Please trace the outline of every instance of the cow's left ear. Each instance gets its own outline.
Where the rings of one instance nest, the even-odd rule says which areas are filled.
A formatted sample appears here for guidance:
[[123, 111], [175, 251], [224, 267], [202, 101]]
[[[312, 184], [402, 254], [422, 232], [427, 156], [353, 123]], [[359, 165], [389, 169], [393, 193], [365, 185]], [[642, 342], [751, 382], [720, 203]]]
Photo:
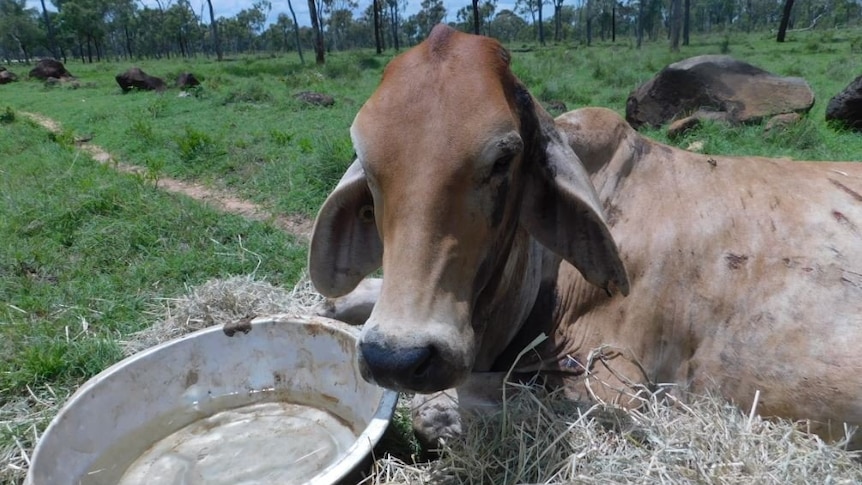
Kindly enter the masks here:
[[600, 202], [586, 171], [577, 156], [554, 125], [553, 119], [541, 107], [537, 107], [536, 120], [538, 126], [536, 132], [537, 144], [530, 154], [532, 160], [525, 160], [527, 181], [521, 211], [521, 224], [542, 244], [575, 266], [589, 282], [611, 293], [613, 285], [625, 296], [629, 291], [629, 281], [616, 244], [604, 219]]
[[322, 206], [316, 219], [309, 249], [309, 276], [316, 289], [326, 297], [339, 297], [352, 291], [364, 277], [381, 266], [382, 261], [383, 245], [378, 233], [374, 217], [373, 199], [367, 184], [363, 168], [358, 161], [354, 161]]

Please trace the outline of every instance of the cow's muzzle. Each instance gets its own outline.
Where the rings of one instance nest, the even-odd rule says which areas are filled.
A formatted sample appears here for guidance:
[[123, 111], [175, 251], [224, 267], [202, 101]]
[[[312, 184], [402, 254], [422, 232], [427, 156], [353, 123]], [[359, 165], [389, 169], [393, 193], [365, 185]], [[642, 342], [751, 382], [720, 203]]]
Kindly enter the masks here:
[[387, 388], [402, 392], [430, 393], [453, 387], [462, 381], [469, 373], [470, 368], [458, 363], [463, 360], [449, 355], [445, 346], [433, 341], [422, 341], [422, 339], [411, 339], [403, 344], [393, 342], [375, 329], [364, 332], [358, 343], [358, 359], [361, 375], [365, 380]]

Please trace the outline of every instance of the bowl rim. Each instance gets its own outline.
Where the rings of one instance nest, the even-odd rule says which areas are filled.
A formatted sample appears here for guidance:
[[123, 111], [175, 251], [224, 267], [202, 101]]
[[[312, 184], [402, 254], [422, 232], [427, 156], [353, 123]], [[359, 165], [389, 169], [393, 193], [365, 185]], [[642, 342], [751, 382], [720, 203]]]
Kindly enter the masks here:
[[[399, 396], [397, 392], [382, 387], [382, 394], [374, 414], [368, 424], [341, 457], [310, 479], [308, 483], [312, 485], [331, 485], [346, 477], [352, 471], [369, 455], [388, 427], [395, 410]], [[32, 474], [38, 463], [46, 437], [51, 435], [53, 429], [67, 412], [86, 398], [89, 390], [99, 384], [105, 377], [126, 367], [188, 339], [198, 338], [215, 333], [225, 333], [224, 325], [213, 325], [177, 337], [140, 351], [111, 365], [86, 381], [64, 402], [45, 430], [41, 434], [32, 454], [24, 484], [34, 485]], [[254, 317], [249, 323], [251, 328], [269, 325], [298, 324], [303, 325], [319, 325], [335, 333], [342, 333], [356, 340], [359, 335], [359, 329], [344, 322], [320, 316], [299, 316], [287, 314], [272, 314]]]

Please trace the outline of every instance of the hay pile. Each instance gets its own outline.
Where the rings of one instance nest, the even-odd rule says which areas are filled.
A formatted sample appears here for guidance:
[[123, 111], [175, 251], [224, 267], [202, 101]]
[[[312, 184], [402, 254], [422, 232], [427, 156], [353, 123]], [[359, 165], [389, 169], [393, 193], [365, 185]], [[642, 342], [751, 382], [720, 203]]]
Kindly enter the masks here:
[[[503, 412], [476, 417], [468, 422], [463, 438], [445, 444], [437, 460], [421, 463], [406, 463], [394, 457], [399, 450], [376, 450], [376, 460], [364, 485], [402, 484], [663, 483], [779, 484], [792, 483], [844, 484], [862, 483], [862, 465], [858, 456], [803, 433], [793, 423], [765, 421], [756, 416], [747, 416], [715, 396], [690, 398], [688, 404], [647, 395], [641, 410], [624, 412], [599, 405], [585, 406], [570, 402], [559, 395], [523, 388], [508, 399]], [[122, 343], [128, 354], [207, 326], [222, 324], [250, 316], [275, 313], [308, 314], [321, 300], [305, 278], [293, 291], [286, 291], [245, 276], [209, 282], [188, 292], [186, 297], [163, 302], [164, 319]], [[68, 395], [46, 391], [0, 406], [0, 431], [14, 436], [14, 444], [0, 450], [0, 483], [21, 483], [26, 472], [30, 453], [41, 432]], [[400, 414], [409, 413], [401, 403]]]
[[691, 397], [688, 404], [650, 396], [639, 411], [624, 411], [599, 405], [587, 407], [566, 401], [562, 396], [533, 391], [519, 393], [507, 402], [506, 412], [471, 419], [464, 437], [444, 446], [439, 460], [421, 465], [408, 464], [387, 456], [375, 462], [372, 476], [362, 483], [369, 485], [420, 484], [668, 484], [855, 484], [862, 483], [862, 465], [857, 454], [841, 450], [801, 431], [791, 423], [767, 421], [755, 416], [747, 416], [717, 397]]

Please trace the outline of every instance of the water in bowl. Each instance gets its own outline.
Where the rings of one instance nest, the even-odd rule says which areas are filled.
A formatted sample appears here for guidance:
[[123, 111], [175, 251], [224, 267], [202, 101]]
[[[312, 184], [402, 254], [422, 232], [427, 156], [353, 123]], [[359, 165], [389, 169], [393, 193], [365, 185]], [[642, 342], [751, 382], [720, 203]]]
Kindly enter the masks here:
[[138, 485], [143, 484], [188, 485], [205, 484], [210, 485], [303, 484], [344, 455], [359, 435], [339, 415], [310, 399], [298, 399], [293, 394], [288, 402], [276, 392], [255, 392], [213, 398], [166, 416], [123, 439], [95, 463], [82, 481], [81, 485]]

